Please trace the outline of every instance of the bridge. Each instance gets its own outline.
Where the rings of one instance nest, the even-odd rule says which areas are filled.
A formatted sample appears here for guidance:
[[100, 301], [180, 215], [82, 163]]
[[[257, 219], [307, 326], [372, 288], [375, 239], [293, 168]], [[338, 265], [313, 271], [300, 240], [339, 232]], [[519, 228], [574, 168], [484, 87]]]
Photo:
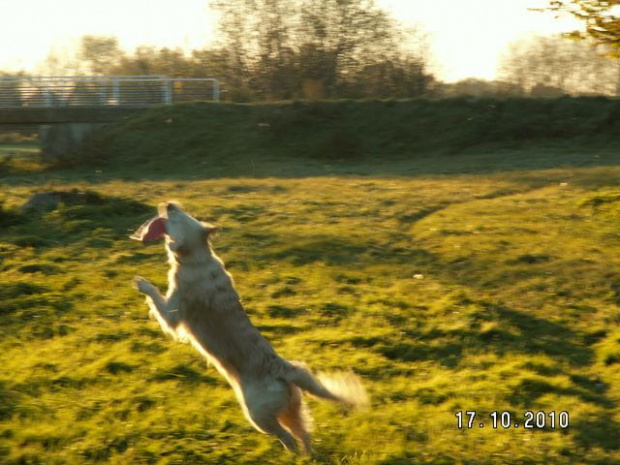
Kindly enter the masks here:
[[75, 149], [85, 138], [102, 124], [111, 122], [135, 112], [156, 105], [170, 105], [178, 103], [197, 101], [211, 101], [216, 102], [220, 100], [220, 89], [219, 80], [214, 78], [174, 78], [158, 75], [140, 75], [136, 76], [48, 76], [44, 77], [22, 76], [0, 78], [0, 126], [9, 127], [36, 125], [45, 127], [40, 131], [44, 155], [60, 156]]

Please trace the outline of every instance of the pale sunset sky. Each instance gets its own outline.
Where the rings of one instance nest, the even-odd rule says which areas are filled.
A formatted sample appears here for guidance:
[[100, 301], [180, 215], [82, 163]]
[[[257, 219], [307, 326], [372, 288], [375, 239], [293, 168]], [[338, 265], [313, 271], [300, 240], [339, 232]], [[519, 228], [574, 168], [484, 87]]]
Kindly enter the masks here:
[[[216, 23], [215, 15], [209, 10], [206, 0], [59, 0], [0, 0], [0, 71], [16, 71], [37, 72], [37, 65], [44, 61], [51, 49], [60, 54], [71, 54], [71, 47], [84, 35], [112, 35], [117, 37], [122, 47], [129, 51], [140, 45], [150, 44], [160, 47], [202, 48], [214, 39]], [[435, 71], [440, 79], [453, 81], [469, 77], [491, 79], [495, 77], [498, 57], [510, 42], [536, 34], [551, 34], [575, 29], [579, 24], [569, 18], [558, 20], [551, 15], [528, 11], [530, 7], [545, 6], [545, 0], [375, 0], [378, 6], [388, 11], [405, 26], [418, 26], [428, 34]]]

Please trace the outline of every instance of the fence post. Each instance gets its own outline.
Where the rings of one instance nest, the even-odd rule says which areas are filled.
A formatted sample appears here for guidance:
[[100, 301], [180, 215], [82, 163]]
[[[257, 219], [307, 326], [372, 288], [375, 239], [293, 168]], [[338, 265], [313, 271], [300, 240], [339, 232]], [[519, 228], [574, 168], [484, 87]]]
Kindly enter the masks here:
[[46, 85], [45, 90], [45, 106], [48, 107], [52, 107], [53, 105], [53, 95], [52, 91], [49, 86], [50, 85]]
[[219, 79], [214, 79], [213, 92], [213, 99], [215, 102], [219, 102], [220, 98], [220, 90]]
[[121, 104], [120, 99], [120, 94], [119, 79], [117, 78], [113, 78], [112, 82], [113, 86], [113, 98], [114, 100], [116, 105], [120, 105]]
[[99, 85], [100, 89], [99, 91], [100, 97], [100, 105], [105, 106], [107, 105], [107, 90], [105, 80], [101, 79], [103, 80], [98, 80]]
[[172, 91], [171, 80], [169, 77], [165, 77], [164, 80], [164, 102], [167, 106], [172, 104]]

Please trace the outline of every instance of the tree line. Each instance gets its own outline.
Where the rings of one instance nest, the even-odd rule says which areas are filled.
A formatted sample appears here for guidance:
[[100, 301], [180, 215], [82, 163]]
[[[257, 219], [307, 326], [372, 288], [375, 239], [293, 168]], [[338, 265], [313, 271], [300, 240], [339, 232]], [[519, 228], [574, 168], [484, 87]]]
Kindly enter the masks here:
[[[222, 83], [222, 99], [239, 102], [298, 99], [440, 97], [459, 95], [533, 97], [554, 97], [564, 95], [620, 95], [620, 67], [615, 55], [617, 48], [611, 38], [616, 22], [589, 18], [586, 13], [602, 15], [600, 9], [584, 9], [598, 2], [573, 0], [569, 2], [551, 1], [549, 9], [555, 11], [572, 6], [571, 13], [599, 27], [568, 35], [582, 40], [568, 40], [564, 37], [536, 37], [511, 44], [500, 59], [497, 81], [470, 79], [450, 84], [441, 83], [432, 72], [430, 48], [423, 31], [406, 29], [376, 5], [375, 0], [211, 0], [211, 6], [220, 16], [218, 41], [209, 47], [191, 51], [142, 45], [131, 52], [124, 51], [115, 37], [84, 36], [72, 57], [51, 53], [43, 66], [43, 73], [55, 75], [87, 74], [102, 75], [165, 75], [173, 77], [218, 77]], [[601, 24], [609, 30], [605, 36], [600, 35]], [[576, 5], [584, 7], [577, 12]]]
[[503, 97], [523, 97], [548, 98], [566, 96], [620, 96], [620, 62], [603, 51], [590, 40], [570, 40], [560, 35], [555, 36], [536, 36], [509, 44], [499, 60], [496, 80], [491, 82], [474, 79], [469, 79], [443, 87], [442, 95], [469, 95]]
[[62, 59], [53, 55], [47, 58], [46, 69], [51, 74], [99, 74], [103, 75], [158, 74], [174, 77], [218, 77], [221, 81], [224, 99], [235, 101], [277, 100], [303, 98], [354, 98], [417, 97], [430, 94], [435, 80], [428, 66], [428, 45], [421, 31], [406, 30], [370, 0], [212, 0], [211, 5], [220, 14], [219, 41], [210, 47], [189, 52], [177, 49], [140, 46], [131, 53], [124, 52], [115, 37], [86, 36], [82, 38], [76, 56], [71, 59]]

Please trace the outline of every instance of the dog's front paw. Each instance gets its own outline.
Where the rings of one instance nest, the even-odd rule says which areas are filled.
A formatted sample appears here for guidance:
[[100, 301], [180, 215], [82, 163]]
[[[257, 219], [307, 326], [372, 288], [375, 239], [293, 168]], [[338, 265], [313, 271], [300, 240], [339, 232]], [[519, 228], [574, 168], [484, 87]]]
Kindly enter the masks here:
[[136, 276], [133, 281], [133, 287], [142, 293], [146, 294], [150, 294], [154, 289], [154, 285], [151, 283], [146, 279], [139, 276]]

